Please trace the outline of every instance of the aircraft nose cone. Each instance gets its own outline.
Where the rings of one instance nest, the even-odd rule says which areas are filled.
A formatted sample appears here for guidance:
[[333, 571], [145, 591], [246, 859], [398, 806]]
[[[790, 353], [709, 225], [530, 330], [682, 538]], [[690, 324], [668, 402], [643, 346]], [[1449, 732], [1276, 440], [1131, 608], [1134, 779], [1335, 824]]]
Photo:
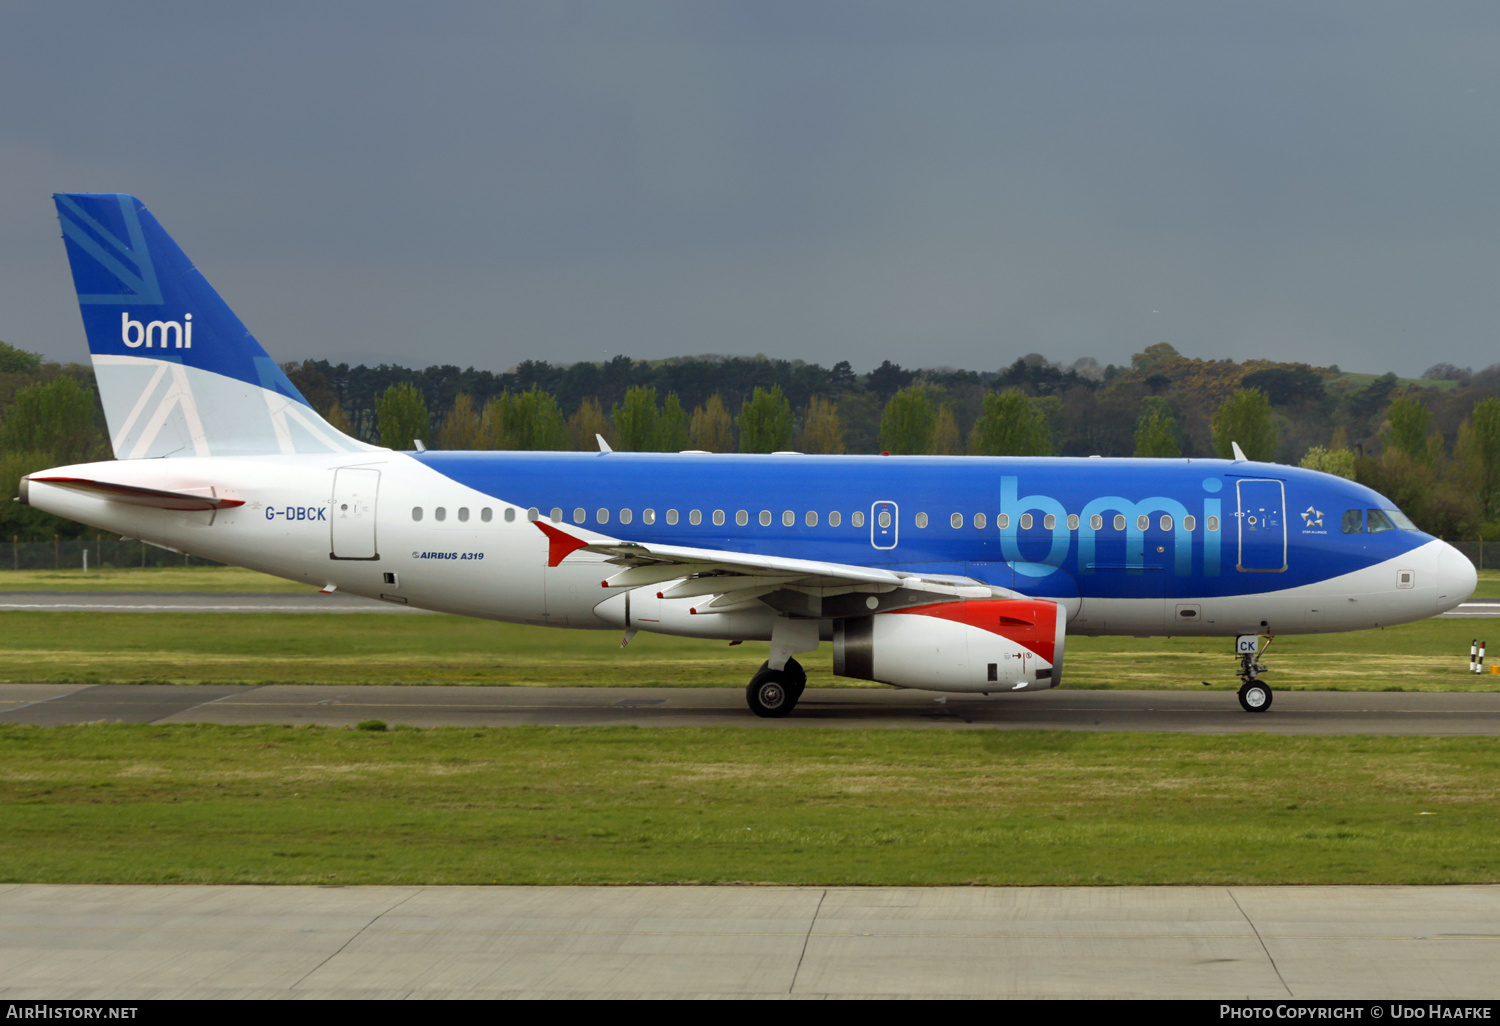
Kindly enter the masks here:
[[1439, 541], [1430, 556], [1430, 573], [1438, 588], [1437, 602], [1438, 612], [1445, 612], [1454, 608], [1469, 598], [1477, 588], [1477, 571], [1474, 565], [1464, 554], [1448, 543]]

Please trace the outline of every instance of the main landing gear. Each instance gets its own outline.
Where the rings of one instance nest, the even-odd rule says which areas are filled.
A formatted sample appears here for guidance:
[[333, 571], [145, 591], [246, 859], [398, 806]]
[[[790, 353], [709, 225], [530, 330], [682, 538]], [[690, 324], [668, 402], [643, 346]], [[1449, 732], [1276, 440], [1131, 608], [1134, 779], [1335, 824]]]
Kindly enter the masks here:
[[1247, 635], [1237, 638], [1237, 653], [1240, 657], [1241, 667], [1237, 675], [1243, 682], [1238, 693], [1238, 700], [1245, 711], [1255, 713], [1265, 712], [1270, 708], [1273, 698], [1273, 693], [1270, 687], [1259, 679], [1258, 675], [1266, 670], [1266, 666], [1258, 660], [1272, 640], [1268, 638], [1265, 647], [1259, 647], [1259, 635]]
[[769, 661], [763, 664], [747, 686], [746, 694], [749, 707], [758, 716], [770, 718], [786, 717], [792, 712], [806, 687], [806, 672], [795, 659], [788, 659], [783, 670], [769, 669]]

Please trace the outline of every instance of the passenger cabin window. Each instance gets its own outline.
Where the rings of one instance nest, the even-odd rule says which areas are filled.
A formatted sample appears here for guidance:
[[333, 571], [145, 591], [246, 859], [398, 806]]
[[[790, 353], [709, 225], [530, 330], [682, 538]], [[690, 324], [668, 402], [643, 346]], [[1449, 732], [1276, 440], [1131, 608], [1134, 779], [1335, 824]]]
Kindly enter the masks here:
[[878, 526], [882, 528], [889, 528], [891, 525], [891, 516], [890, 511], [882, 510], [877, 517]]
[[915, 515], [914, 522], [916, 527], [920, 529], [925, 529], [928, 525], [929, 520], [928, 515], [924, 512], [920, 512]]
[[1019, 525], [1021, 529], [1031, 529], [1033, 522], [1032, 514], [1028, 512], [1021, 515]]
[[1342, 529], [1344, 534], [1360, 534], [1364, 533], [1363, 511], [1359, 509], [1352, 509], [1345, 512], [1342, 519]]
[[1092, 530], [1097, 531], [1102, 530], [1104, 521], [1102, 515], [1098, 514], [1093, 514], [1090, 518], [1090, 526]]
[[701, 511], [695, 509], [690, 511], [689, 516], [689, 525], [696, 526], [700, 525], [702, 521], [702, 515]]
[[1009, 527], [1010, 519], [1009, 515], [1004, 513], [997, 515], [996, 522], [998, 528], [1003, 530]]
[[610, 520], [610, 511], [605, 508], [600, 508], [596, 510], [596, 522], [600, 524], [608, 524]]
[[491, 522], [493, 518], [493, 509], [486, 507], [481, 510], [481, 521], [487, 523]]
[[469, 519], [470, 510], [466, 507], [460, 507], [458, 510], [458, 520], [461, 522], [467, 522]]
[[642, 520], [644, 524], [651, 525], [655, 523], [656, 519], [656, 514], [654, 509], [649, 508], [642, 511]]
[[1055, 514], [1044, 514], [1043, 523], [1044, 529], [1051, 530], [1055, 528], [1056, 524], [1056, 519]]
[[725, 522], [725, 513], [721, 510], [715, 510], [712, 517], [713, 524], [716, 526], [722, 526]]
[[443, 507], [437, 507], [434, 511], [434, 518], [438, 521], [444, 521], [446, 518], [446, 509]]
[[956, 512], [950, 515], [950, 526], [955, 529], [963, 528], [964, 518], [962, 514]]
[[554, 507], [550, 512], [550, 520], [554, 523], [560, 523], [563, 518], [563, 509]]
[[1113, 520], [1113, 526], [1116, 531], [1123, 531], [1126, 527], [1126, 517], [1122, 514], [1116, 514]]
[[1150, 525], [1149, 515], [1138, 515], [1136, 523], [1137, 529], [1143, 532], [1148, 530]]
[[861, 511], [857, 511], [851, 514], [851, 525], [856, 528], [863, 528], [865, 521], [864, 513]]
[[619, 510], [619, 521], [623, 526], [631, 523], [633, 519], [633, 513], [629, 508]]
[[573, 522], [576, 524], [583, 524], [586, 519], [586, 511], [582, 508], [575, 508], [573, 511]]
[[791, 527], [795, 525], [796, 519], [796, 514], [792, 511], [788, 510], [783, 512], [782, 517], [782, 523], [784, 527]]
[[677, 510], [673, 509], [666, 510], [665, 518], [668, 525], [676, 525], [679, 521], [679, 515]]
[[841, 513], [837, 511], [834, 511], [829, 513], [828, 520], [829, 526], [837, 528], [841, 525]]
[[759, 516], [759, 522], [761, 526], [770, 526], [772, 519], [772, 513], [768, 510], [761, 510]]
[[1196, 529], [1196, 518], [1192, 515], [1187, 515], [1183, 517], [1182, 525], [1184, 530], [1190, 533]]
[[983, 513], [976, 513], [973, 518], [973, 524], [976, 529], [984, 529], [987, 524], [987, 516]]
[[819, 522], [819, 516], [817, 512], [813, 511], [808, 511], [805, 516], [805, 524], [809, 527], [816, 527]]
[[1080, 523], [1079, 516], [1075, 514], [1070, 514], [1067, 518], [1068, 530], [1077, 530]]
[[1173, 518], [1169, 515], [1161, 515], [1159, 522], [1159, 526], [1162, 531], [1170, 531], [1173, 527]]
[[515, 521], [516, 511], [514, 507], [507, 507], [504, 512], [504, 518], [506, 522], [511, 522]]
[[745, 526], [748, 524], [749, 518], [748, 512], [744, 510], [740, 510], [736, 512], [735, 521], [738, 526]]
[[1372, 509], [1367, 511], [1368, 534], [1381, 533], [1397, 529], [1396, 525], [1384, 510]]
[[1209, 532], [1217, 532], [1219, 529], [1219, 518], [1216, 516], [1209, 516], [1206, 521], [1206, 530]]
[[538, 508], [534, 507], [528, 509], [527, 514], [528, 520], [534, 522], [538, 521], [540, 518], [540, 512]]
[[421, 507], [414, 507], [412, 510], [412, 517], [413, 521], [421, 521], [423, 517], [423, 511]]

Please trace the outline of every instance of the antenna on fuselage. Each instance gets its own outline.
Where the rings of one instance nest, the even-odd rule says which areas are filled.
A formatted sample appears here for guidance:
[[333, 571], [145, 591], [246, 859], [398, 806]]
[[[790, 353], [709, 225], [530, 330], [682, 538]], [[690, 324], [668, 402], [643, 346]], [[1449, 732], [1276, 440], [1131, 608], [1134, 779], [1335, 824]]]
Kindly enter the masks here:
[[1231, 444], [1234, 457], [1236, 461], [1247, 461], [1247, 458], [1236, 441], [1232, 441]]
[[610, 453], [613, 451], [602, 435], [603, 434], [596, 433], [596, 438], [599, 448], [599, 453]]

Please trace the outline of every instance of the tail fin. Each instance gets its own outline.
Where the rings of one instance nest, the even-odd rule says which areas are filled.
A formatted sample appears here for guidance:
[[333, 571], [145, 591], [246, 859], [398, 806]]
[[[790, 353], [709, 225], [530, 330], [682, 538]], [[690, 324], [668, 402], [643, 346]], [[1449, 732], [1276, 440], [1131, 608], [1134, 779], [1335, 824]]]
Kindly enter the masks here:
[[310, 405], [139, 200], [124, 194], [55, 194], [55, 200], [115, 455], [122, 459], [165, 457], [369, 451], [372, 447], [344, 435], [326, 422]]

